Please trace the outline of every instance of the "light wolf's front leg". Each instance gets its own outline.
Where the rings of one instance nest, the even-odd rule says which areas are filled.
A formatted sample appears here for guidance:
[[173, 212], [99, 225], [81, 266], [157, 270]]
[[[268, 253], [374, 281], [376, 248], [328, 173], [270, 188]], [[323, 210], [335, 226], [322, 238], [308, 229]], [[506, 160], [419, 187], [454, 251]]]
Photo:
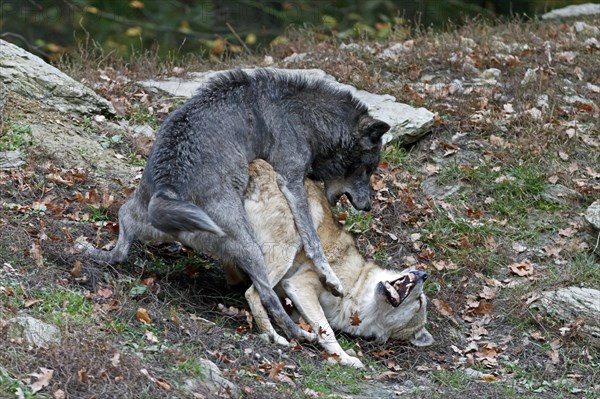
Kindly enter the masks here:
[[286, 279], [282, 282], [283, 289], [287, 295], [292, 301], [305, 320], [311, 325], [313, 332], [317, 334], [317, 338], [320, 345], [324, 348], [326, 352], [335, 356], [340, 364], [360, 368], [364, 367], [363, 363], [357, 358], [349, 355], [345, 352], [338, 342], [321, 306], [318, 293], [321, 289], [316, 286], [318, 283], [314, 277], [314, 271], [308, 265], [308, 268], [295, 274], [291, 277]]

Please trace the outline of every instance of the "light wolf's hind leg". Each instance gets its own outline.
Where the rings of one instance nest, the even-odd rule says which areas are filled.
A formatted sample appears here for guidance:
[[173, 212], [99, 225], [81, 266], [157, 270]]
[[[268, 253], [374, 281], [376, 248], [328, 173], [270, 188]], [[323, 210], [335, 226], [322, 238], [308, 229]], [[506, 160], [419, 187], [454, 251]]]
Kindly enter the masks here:
[[[276, 248], [271, 251], [263, 245], [263, 252], [268, 273], [268, 279], [271, 287], [276, 286], [281, 280], [292, 266], [295, 258], [302, 245], [299, 237], [298, 241], [284, 248]], [[285, 346], [289, 346], [289, 341], [277, 333], [274, 328], [253, 284], [246, 292], [245, 295], [249, 305], [258, 329], [272, 341], [277, 344]]]

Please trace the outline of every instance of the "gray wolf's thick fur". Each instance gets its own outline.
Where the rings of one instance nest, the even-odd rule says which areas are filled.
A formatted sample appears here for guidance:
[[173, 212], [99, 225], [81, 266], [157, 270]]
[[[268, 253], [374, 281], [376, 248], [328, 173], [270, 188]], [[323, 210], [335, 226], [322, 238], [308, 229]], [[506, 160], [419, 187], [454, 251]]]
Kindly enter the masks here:
[[227, 263], [237, 265], [250, 276], [264, 306], [290, 337], [315, 338], [299, 328], [286, 313], [268, 282], [264, 258], [243, 206], [243, 198], [248, 182], [248, 164], [255, 159], [263, 159], [269, 162], [276, 172], [276, 180], [290, 207], [307, 255], [313, 262], [323, 283], [334, 293], [341, 294], [343, 286], [328, 264], [311, 219], [303, 185], [304, 178], [308, 175], [325, 183], [328, 198], [333, 202], [345, 192], [356, 208], [366, 210], [371, 206], [370, 176], [378, 164], [382, 135], [389, 129], [388, 125], [369, 116], [367, 108], [349, 93], [335, 88], [323, 80], [305, 78], [266, 69], [249, 74], [238, 70], [226, 73], [213, 80], [167, 118], [159, 131], [139, 186], [119, 212], [120, 233], [116, 247], [107, 253], [82, 244], [80, 248], [99, 260], [114, 263], [125, 260], [133, 240], [178, 241]]
[[[245, 207], [256, 236], [263, 248], [270, 285], [275, 287], [281, 298], [288, 297], [317, 334], [320, 345], [343, 364], [362, 368], [362, 363], [358, 358], [350, 356], [342, 349], [335, 337], [333, 329], [365, 337], [373, 337], [381, 342], [391, 339], [407, 340], [418, 346], [430, 345], [433, 341], [431, 334], [425, 329], [427, 300], [422, 290], [426, 273], [420, 270], [387, 270], [365, 260], [356, 248], [352, 235], [343, 229], [335, 219], [321, 190], [311, 181], [307, 179], [305, 187], [312, 217], [329, 263], [346, 288], [344, 297], [335, 297], [324, 289], [312, 263], [303, 250], [300, 236], [294, 224], [291, 210], [275, 181], [275, 172], [266, 162], [258, 160], [250, 164], [250, 180], [246, 196]], [[245, 292], [257, 327], [276, 343], [287, 345], [287, 340], [278, 335], [271, 324], [253, 285]], [[241, 277], [237, 269], [229, 265], [224, 269], [230, 283], [237, 283]]]

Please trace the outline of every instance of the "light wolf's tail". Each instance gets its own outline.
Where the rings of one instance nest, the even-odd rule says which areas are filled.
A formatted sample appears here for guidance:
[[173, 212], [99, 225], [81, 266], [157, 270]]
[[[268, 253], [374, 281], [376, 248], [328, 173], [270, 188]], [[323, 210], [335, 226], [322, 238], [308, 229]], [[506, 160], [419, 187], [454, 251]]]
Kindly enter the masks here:
[[190, 202], [182, 200], [174, 191], [166, 189], [158, 189], [151, 199], [148, 206], [148, 219], [151, 225], [157, 229], [169, 234], [176, 234], [183, 231], [191, 231], [200, 230], [210, 232], [222, 236], [226, 235], [216, 223], [198, 206]]

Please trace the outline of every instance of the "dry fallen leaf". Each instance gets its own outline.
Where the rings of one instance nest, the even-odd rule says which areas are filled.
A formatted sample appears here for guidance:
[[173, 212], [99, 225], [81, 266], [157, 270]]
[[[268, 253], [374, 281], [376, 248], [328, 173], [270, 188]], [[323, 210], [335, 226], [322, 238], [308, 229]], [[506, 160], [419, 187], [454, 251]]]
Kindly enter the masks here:
[[439, 312], [443, 315], [447, 317], [449, 317], [453, 315], [453, 311], [451, 307], [445, 302], [441, 300], [437, 299], [433, 299], [432, 302], [438, 311]]
[[42, 302], [42, 300], [38, 299], [27, 299], [24, 305], [27, 309], [28, 308], [38, 303]]
[[54, 371], [52, 369], [48, 369], [40, 366], [41, 373], [32, 373], [28, 375], [33, 376], [38, 380], [30, 385], [33, 394], [34, 394], [41, 390], [45, 387], [49, 385], [51, 379], [52, 379]]
[[283, 369], [286, 363], [282, 362], [273, 362], [272, 361], [271, 366], [269, 373], [269, 378], [271, 379], [275, 379]]
[[136, 314], [136, 319], [146, 324], [151, 324], [151, 319], [146, 309], [141, 307], [137, 309]]
[[509, 270], [514, 274], [515, 274], [522, 277], [528, 276], [532, 276], [534, 274], [534, 270], [533, 265], [530, 261], [526, 259], [521, 262], [511, 263], [513, 264], [508, 265]]
[[118, 367], [120, 363], [120, 353], [116, 352], [118, 353], [113, 354], [115, 355], [111, 358], [111, 363], [113, 367]]
[[74, 265], [70, 273], [71, 276], [75, 278], [77, 278], [81, 277], [81, 262], [78, 260], [77, 259], [74, 263]]
[[44, 266], [43, 257], [43, 251], [39, 243], [35, 242], [33, 243], [32, 243], [29, 251], [31, 256], [34, 260], [36, 264], [40, 268]]
[[99, 288], [97, 291], [97, 295], [103, 298], [107, 299], [111, 297], [112, 297], [113, 293], [111, 289], [107, 288]]
[[353, 311], [350, 317], [350, 321], [352, 326], [358, 326], [362, 322], [357, 311]]
[[304, 331], [311, 332], [312, 330], [312, 326], [308, 323], [300, 316], [298, 322], [298, 323], [300, 326]]

